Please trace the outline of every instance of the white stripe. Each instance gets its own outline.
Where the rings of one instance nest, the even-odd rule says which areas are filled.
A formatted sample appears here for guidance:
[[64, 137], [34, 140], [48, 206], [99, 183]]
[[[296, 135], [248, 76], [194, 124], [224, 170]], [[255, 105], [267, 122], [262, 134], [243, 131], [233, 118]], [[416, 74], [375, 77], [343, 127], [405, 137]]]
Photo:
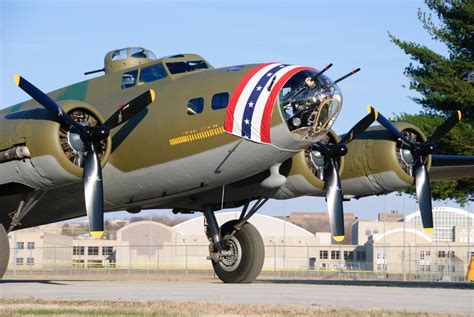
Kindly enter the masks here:
[[[256, 141], [261, 142], [261, 128], [263, 115], [265, 108], [265, 106], [269, 98], [271, 91], [268, 91], [268, 87], [271, 83], [272, 80], [270, 79], [265, 87], [263, 88], [261, 93], [255, 106], [254, 105], [255, 109], [252, 118], [251, 129], [252, 127], [251, 134], [251, 139]], [[291, 71], [291, 70], [302, 66], [287, 66], [277, 71], [272, 77], [276, 75], [276, 78], [272, 88], [277, 84], [280, 78], [284, 76], [287, 72]]]
[[255, 74], [248, 82], [244, 88], [237, 102], [234, 112], [234, 117], [233, 128], [232, 133], [239, 136], [243, 133], [241, 128], [243, 116], [247, 101], [258, 82], [268, 71], [280, 63], [273, 63], [264, 67]]

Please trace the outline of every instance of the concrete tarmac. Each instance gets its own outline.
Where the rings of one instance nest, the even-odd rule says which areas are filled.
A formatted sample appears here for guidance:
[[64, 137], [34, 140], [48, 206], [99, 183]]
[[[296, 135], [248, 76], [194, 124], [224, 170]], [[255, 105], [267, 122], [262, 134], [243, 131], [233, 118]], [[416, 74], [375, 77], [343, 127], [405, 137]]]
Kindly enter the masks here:
[[334, 308], [367, 309], [389, 310], [415, 312], [466, 314], [474, 316], [474, 289], [455, 289], [410, 287], [363, 286], [329, 285], [316, 283], [294, 284], [268, 280], [249, 284], [225, 284], [213, 281], [172, 282], [166, 281], [66, 281], [40, 280], [5, 280], [0, 282], [0, 298], [30, 298], [68, 300], [101, 300], [152, 301], [156, 300], [169, 301], [199, 301], [213, 303], [226, 303], [280, 305], [320, 306]]

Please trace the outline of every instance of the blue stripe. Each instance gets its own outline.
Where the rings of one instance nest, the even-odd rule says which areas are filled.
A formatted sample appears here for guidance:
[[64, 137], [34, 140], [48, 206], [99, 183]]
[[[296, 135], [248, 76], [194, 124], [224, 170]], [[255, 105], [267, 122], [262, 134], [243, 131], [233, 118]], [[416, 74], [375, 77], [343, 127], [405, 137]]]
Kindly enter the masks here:
[[[289, 66], [285, 64], [279, 64], [274, 67], [262, 76], [256, 85], [253, 89], [246, 103], [242, 119], [242, 128], [241, 135], [244, 137], [251, 138], [251, 133], [252, 119], [255, 107], [259, 97], [260, 97], [261, 93], [270, 79], [273, 78], [274, 74], [279, 70]], [[261, 87], [261, 89], [257, 91], [257, 87]], [[273, 75], [268, 76], [269, 72]], [[251, 108], [250, 103], [252, 103], [252, 107]], [[245, 124], [247, 120], [248, 124]]]

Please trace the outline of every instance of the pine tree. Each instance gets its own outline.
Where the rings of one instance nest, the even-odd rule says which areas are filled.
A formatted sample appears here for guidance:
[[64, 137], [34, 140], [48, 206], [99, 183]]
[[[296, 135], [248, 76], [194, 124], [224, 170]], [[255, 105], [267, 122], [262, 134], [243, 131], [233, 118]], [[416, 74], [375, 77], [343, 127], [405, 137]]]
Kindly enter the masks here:
[[[447, 56], [435, 52], [426, 46], [411, 42], [400, 40], [393, 35], [389, 34], [392, 41], [409, 55], [413, 61], [405, 69], [405, 74], [410, 80], [409, 88], [418, 92], [420, 96], [410, 98], [423, 107], [422, 113], [418, 115], [401, 114], [396, 119], [410, 122], [418, 126], [428, 135], [432, 133], [435, 127], [444, 120], [439, 116], [448, 116], [457, 110], [461, 110], [464, 119], [438, 145], [438, 154], [474, 155], [474, 26], [474, 0], [449, 0], [445, 1], [435, 0], [424, 0], [431, 13], [427, 13], [419, 9], [418, 16], [425, 29], [435, 41], [439, 41], [447, 46]], [[432, 184], [433, 199], [454, 199], [462, 205], [466, 204], [470, 194], [474, 192], [474, 181], [472, 178], [456, 181], [436, 182]], [[432, 13], [436, 15], [434, 19]]]

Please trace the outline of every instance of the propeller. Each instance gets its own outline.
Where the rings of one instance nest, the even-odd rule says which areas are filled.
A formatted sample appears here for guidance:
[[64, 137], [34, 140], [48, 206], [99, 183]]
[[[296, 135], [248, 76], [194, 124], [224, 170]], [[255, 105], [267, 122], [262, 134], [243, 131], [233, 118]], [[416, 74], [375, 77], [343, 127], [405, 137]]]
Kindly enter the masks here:
[[311, 149], [311, 151], [317, 151], [324, 159], [324, 164], [323, 171], [326, 193], [326, 198], [328, 206], [328, 211], [332, 235], [335, 241], [340, 242], [345, 238], [344, 228], [343, 201], [340, 178], [337, 166], [337, 160], [341, 157], [347, 154], [347, 144], [352, 141], [369, 127], [377, 118], [378, 112], [371, 108], [368, 115], [363, 118], [349, 130], [337, 144], [328, 144], [321, 142], [316, 143]]
[[433, 221], [431, 195], [430, 182], [427, 168], [428, 156], [434, 153], [436, 147], [434, 143], [438, 141], [445, 135], [460, 121], [462, 116], [460, 111], [457, 111], [441, 124], [436, 129], [426, 142], [418, 142], [410, 140], [403, 135], [396, 127], [381, 114], [378, 115], [377, 121], [390, 131], [402, 144], [402, 148], [409, 150], [414, 160], [412, 168], [412, 175], [414, 178], [416, 190], [416, 194], [419, 205], [422, 222], [424, 230], [431, 233], [433, 229]]
[[124, 123], [136, 115], [154, 101], [155, 97], [155, 92], [151, 89], [135, 98], [120, 108], [106, 120], [104, 124], [97, 126], [84, 126], [77, 122], [62, 109], [60, 105], [28, 81], [19, 75], [15, 75], [14, 80], [15, 84], [24, 91], [56, 117], [61, 124], [66, 127], [68, 131], [74, 130], [74, 133], [78, 133], [85, 146], [85, 150], [87, 153], [83, 166], [84, 193], [85, 197], [85, 205], [89, 223], [90, 234], [96, 238], [102, 237], [104, 228], [103, 214], [104, 212], [103, 184], [102, 179], [102, 170], [99, 157], [97, 152], [98, 144], [109, 136], [110, 130]]

